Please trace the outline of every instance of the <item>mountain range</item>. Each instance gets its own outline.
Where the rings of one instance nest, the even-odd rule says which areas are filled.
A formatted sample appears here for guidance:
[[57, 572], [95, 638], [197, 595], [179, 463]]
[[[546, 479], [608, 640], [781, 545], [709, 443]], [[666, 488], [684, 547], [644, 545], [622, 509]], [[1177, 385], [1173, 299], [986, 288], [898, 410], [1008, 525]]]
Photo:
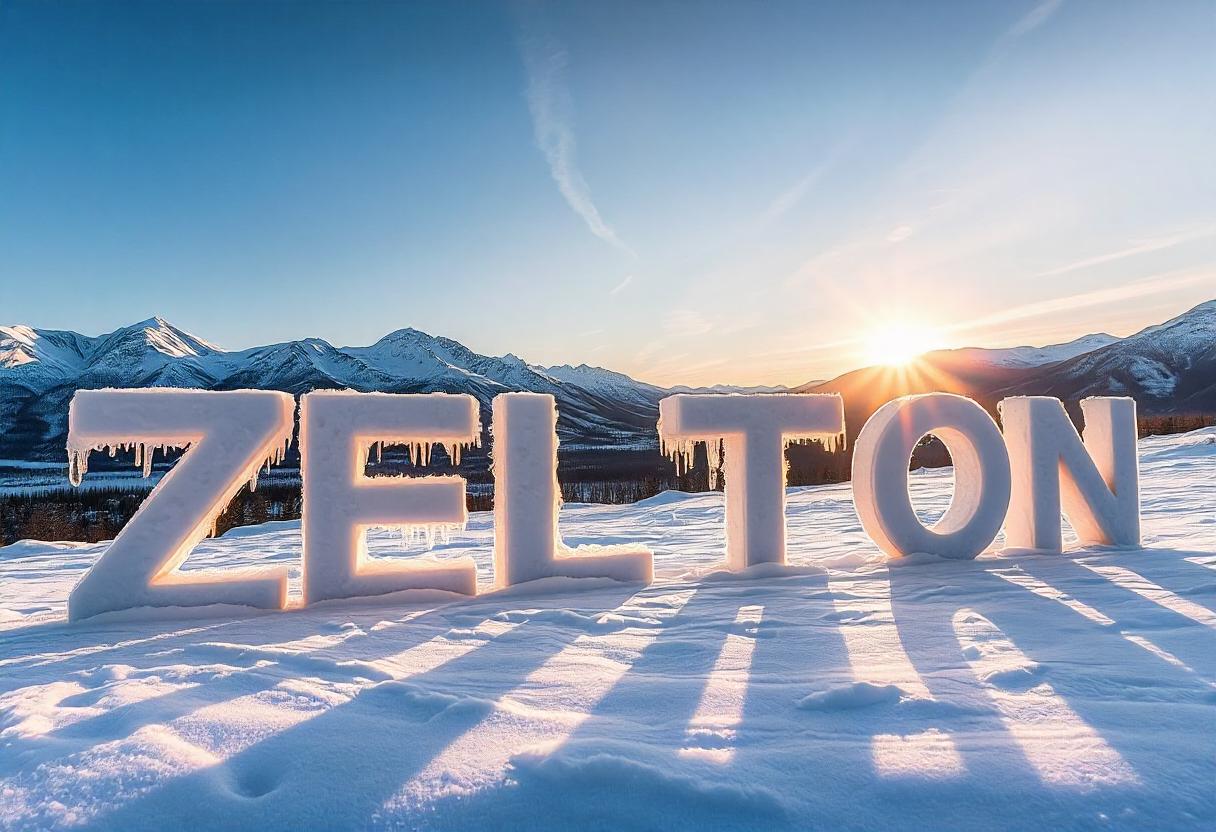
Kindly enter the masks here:
[[[21, 326], [0, 326], [0, 459], [55, 459], [63, 455], [68, 404], [76, 389], [107, 387], [183, 387], [205, 389], [269, 388], [299, 394], [312, 389], [335, 388], [395, 392], [465, 392], [478, 398], [488, 419], [489, 402], [495, 394], [513, 389], [549, 393], [557, 398], [562, 447], [587, 449], [654, 448], [658, 400], [674, 392], [784, 391], [783, 387], [662, 388], [607, 369], [585, 365], [538, 366], [510, 354], [498, 357], [481, 355], [453, 340], [405, 327], [366, 347], [338, 347], [314, 338], [227, 352], [156, 317], [98, 336]], [[1216, 413], [1216, 303], [1216, 299], [1126, 338], [1094, 333], [1064, 344], [1003, 349], [972, 348], [931, 352], [900, 368], [870, 367], [793, 388], [805, 392], [842, 392], [852, 434], [880, 404], [899, 394], [943, 390], [970, 395], [989, 406], [1008, 394], [1048, 394], [1073, 402], [1084, 396], [1102, 394], [1132, 395], [1145, 413]]]
[[846, 373], [828, 382], [806, 384], [795, 389], [800, 392], [837, 392], [843, 394], [850, 433], [858, 429], [875, 409], [896, 396], [935, 391], [952, 392], [970, 396], [993, 411], [1001, 398], [1016, 395], [1049, 395], [1063, 399], [1075, 415], [1079, 399], [1097, 395], [1133, 396], [1142, 415], [1216, 413], [1216, 299], [1203, 303], [1174, 318], [1124, 338], [1095, 333], [1067, 343], [1038, 348], [985, 349], [977, 348], [933, 351], [901, 367], [868, 367]]

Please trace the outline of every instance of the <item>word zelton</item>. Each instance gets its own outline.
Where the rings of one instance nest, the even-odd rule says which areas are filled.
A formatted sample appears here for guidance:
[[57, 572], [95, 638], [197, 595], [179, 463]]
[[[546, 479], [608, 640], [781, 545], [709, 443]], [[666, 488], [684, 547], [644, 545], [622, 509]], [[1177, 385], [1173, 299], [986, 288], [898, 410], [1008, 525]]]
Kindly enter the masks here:
[[[951, 558], [972, 558], [991, 545], [1004, 524], [1007, 547], [1061, 551], [1061, 516], [1066, 513], [1081, 543], [1137, 547], [1140, 538], [1135, 402], [1127, 398], [1094, 398], [1081, 402], [1086, 425], [1082, 440], [1056, 398], [1018, 397], [1000, 403], [1004, 433], [976, 401], [937, 392], [893, 400], [870, 417], [855, 442], [852, 476], [856, 509], [866, 533], [892, 558], [920, 551]], [[281, 460], [292, 438], [294, 399], [279, 391], [81, 390], [70, 405], [68, 446], [69, 478], [79, 485], [92, 451], [134, 448], [147, 474], [155, 448], [186, 450], [103, 555], [72, 591], [67, 612], [72, 620], [129, 608], [228, 604], [281, 610], [287, 599], [287, 568], [180, 572], [179, 567], [245, 482], [255, 485], [259, 471]], [[367, 528], [397, 528], [429, 538], [462, 530], [467, 519], [463, 477], [367, 477], [364, 468], [373, 446], [406, 445], [415, 464], [426, 464], [436, 443], [457, 463], [461, 449], [480, 442], [479, 404], [469, 395], [316, 391], [301, 397], [299, 443], [303, 486], [303, 591], [305, 603], [422, 588], [476, 594], [476, 570], [472, 560], [371, 559], [366, 553]], [[792, 442], [818, 441], [832, 446], [844, 436], [844, 409], [840, 395], [674, 395], [660, 402], [659, 439], [679, 467], [688, 467], [696, 443], [706, 443], [712, 470], [725, 474], [726, 563], [731, 570], [785, 561], [785, 448]], [[494, 572], [498, 587], [554, 576], [595, 577], [646, 583], [652, 578], [653, 552], [643, 545], [567, 547], [558, 535], [557, 415], [553, 396], [506, 392], [493, 400]], [[954, 464], [955, 490], [949, 509], [931, 528], [919, 522], [908, 492], [909, 459], [917, 443], [930, 433], [945, 443]]]

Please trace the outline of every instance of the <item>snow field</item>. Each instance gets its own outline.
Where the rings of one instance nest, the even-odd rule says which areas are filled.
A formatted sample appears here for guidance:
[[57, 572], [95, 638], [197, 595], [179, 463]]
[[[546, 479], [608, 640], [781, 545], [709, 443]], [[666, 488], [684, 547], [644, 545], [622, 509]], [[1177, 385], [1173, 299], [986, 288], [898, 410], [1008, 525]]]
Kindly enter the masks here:
[[[323, 604], [285, 613], [167, 609], [151, 622], [111, 613], [70, 627], [65, 623], [67, 593], [106, 546], [24, 542], [0, 549], [0, 826], [9, 829], [566, 829], [1211, 829], [1216, 818], [1216, 428], [1140, 441], [1143, 551], [1079, 550], [1066, 535], [1064, 556], [988, 551], [972, 562], [916, 557], [889, 562], [860, 529], [848, 484], [788, 490], [788, 566], [760, 565], [737, 575], [723, 571], [723, 496], [667, 493], [632, 506], [566, 505], [560, 527], [567, 544], [641, 542], [655, 552], [655, 582], [651, 586], [558, 578], [470, 598], [413, 593]], [[299, 523], [272, 523], [203, 541], [183, 568], [286, 567], [289, 598], [301, 598]], [[465, 531], [425, 554], [388, 531], [370, 535], [372, 556], [472, 560], [487, 591], [494, 531], [490, 514], [474, 512]], [[951, 501], [950, 469], [912, 474], [913, 501], [925, 520], [940, 517]]]

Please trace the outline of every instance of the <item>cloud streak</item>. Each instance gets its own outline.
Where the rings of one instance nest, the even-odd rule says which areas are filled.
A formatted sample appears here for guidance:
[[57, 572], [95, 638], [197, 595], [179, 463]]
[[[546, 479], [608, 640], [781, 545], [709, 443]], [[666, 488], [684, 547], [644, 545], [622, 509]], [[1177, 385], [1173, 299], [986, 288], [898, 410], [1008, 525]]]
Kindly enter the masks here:
[[1051, 315], [1164, 294], [1198, 285], [1210, 284], [1216, 277], [1211, 269], [1204, 268], [1197, 271], [1187, 270], [1157, 275], [1133, 283], [1107, 287], [1019, 306], [983, 317], [977, 318], [952, 328], [961, 331], [969, 331], [1022, 320], [1039, 318]]
[[591, 196], [590, 190], [577, 164], [575, 136], [572, 127], [572, 102], [565, 78], [569, 58], [565, 49], [537, 25], [524, 27], [519, 40], [519, 48], [528, 79], [526, 97], [532, 121], [536, 144], [544, 154], [552, 176], [566, 202], [595, 236], [632, 255], [633, 251], [618, 236], [615, 231], [602, 217]]
[[1185, 243], [1207, 238], [1216, 235], [1216, 227], [1204, 227], [1154, 239], [1147, 240], [1113, 252], [1080, 260], [1054, 269], [1038, 273], [1037, 277], [1049, 277], [1073, 272], [1139, 255], [1168, 249]]
[[1006, 36], [1012, 38], [1022, 37], [1038, 28], [1048, 21], [1059, 9], [1063, 5], [1063, 0], [1045, 0], [1032, 9], [1011, 27]]
[[620, 283], [610, 290], [608, 294], [611, 296], [617, 295], [631, 284], [633, 280], [633, 275], [627, 275]]

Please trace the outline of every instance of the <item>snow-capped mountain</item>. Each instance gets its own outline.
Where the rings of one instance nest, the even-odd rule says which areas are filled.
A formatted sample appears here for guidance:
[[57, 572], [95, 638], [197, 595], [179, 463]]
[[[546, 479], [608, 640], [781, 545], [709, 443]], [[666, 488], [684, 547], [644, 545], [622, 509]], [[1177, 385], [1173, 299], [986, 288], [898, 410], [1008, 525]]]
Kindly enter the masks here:
[[966, 348], [937, 351], [942, 355], [970, 362], [997, 367], [1026, 368], [1037, 367], [1060, 362], [1108, 345], [1121, 339], [1105, 333], [1093, 333], [1065, 343], [1050, 345], [1044, 347], [1022, 346], [1007, 348]]
[[[499, 357], [479, 355], [456, 341], [408, 328], [397, 330], [367, 347], [336, 347], [321, 339], [306, 339], [236, 351], [225, 351], [157, 317], [96, 337], [24, 326], [0, 326], [0, 459], [52, 459], [63, 455], [68, 405], [75, 390], [84, 388], [173, 386], [206, 389], [264, 388], [298, 394], [317, 387], [398, 392], [466, 392], [478, 397], [488, 420], [490, 399], [500, 391], [519, 390], [550, 393], [559, 401], [559, 431], [565, 448], [654, 447], [658, 400], [673, 392], [780, 392], [781, 387], [660, 388], [607, 369], [585, 365], [539, 366], [510, 354]], [[1216, 412], [1216, 303], [1213, 299], [1167, 322], [1122, 339], [1095, 333], [1065, 344], [995, 350], [974, 348], [932, 352], [895, 374], [888, 368], [867, 368], [796, 389], [843, 392], [851, 431], [856, 429], [876, 406], [896, 395], [940, 389], [969, 394], [989, 405], [1004, 395], [1032, 393], [1052, 395], [1071, 401], [1088, 395], [1113, 394], [1136, 396], [1142, 412]]]
[[1046, 368], [1042, 373], [1011, 386], [1009, 390], [1053, 395], [1068, 399], [1107, 394], [1133, 396], [1143, 411], [1216, 412], [1216, 300], [1210, 300], [1160, 325], [1151, 326], [1133, 335]]
[[[715, 384], [715, 385], [695, 387], [684, 385], [675, 386], [669, 389], [668, 393], [707, 394], [754, 393], [784, 393], [791, 392], [791, 388], [785, 385], [754, 385], [746, 386]], [[823, 383], [823, 379], [805, 383], [812, 385]]]
[[668, 394], [667, 390], [635, 380], [625, 374], [585, 364], [573, 366], [567, 364], [547, 367], [534, 367], [537, 371], [558, 382], [572, 384], [596, 395], [610, 400], [627, 401], [638, 405], [647, 406]]
[[648, 447], [654, 444], [654, 420], [663, 390], [610, 371], [587, 366], [546, 368], [533, 366], [513, 355], [494, 357], [477, 354], [455, 341], [407, 328], [391, 333], [369, 347], [336, 347], [320, 339], [308, 339], [228, 352], [188, 333], [157, 317], [96, 337], [23, 326], [0, 327], [0, 458], [52, 457], [62, 453], [68, 404], [75, 391], [82, 388], [167, 386], [206, 389], [270, 388], [298, 394], [318, 387], [399, 392], [467, 392], [481, 400], [487, 417], [489, 400], [500, 391], [517, 390], [551, 393], [559, 401], [559, 431], [565, 445]]
[[1111, 340], [1107, 334], [1090, 335], [1069, 343], [1040, 348], [1022, 347], [1006, 350], [964, 349], [929, 352], [903, 367], [868, 367], [846, 373], [828, 382], [807, 384], [796, 389], [801, 392], [838, 392], [844, 396], [848, 429], [852, 436], [878, 407], [897, 396], [935, 391], [951, 392], [970, 396], [994, 411], [998, 400], [1010, 395], [1053, 395], [1070, 404], [1090, 395], [1132, 395], [1142, 414], [1216, 414], [1216, 299], [1202, 304], [1173, 319], [1126, 338]]

